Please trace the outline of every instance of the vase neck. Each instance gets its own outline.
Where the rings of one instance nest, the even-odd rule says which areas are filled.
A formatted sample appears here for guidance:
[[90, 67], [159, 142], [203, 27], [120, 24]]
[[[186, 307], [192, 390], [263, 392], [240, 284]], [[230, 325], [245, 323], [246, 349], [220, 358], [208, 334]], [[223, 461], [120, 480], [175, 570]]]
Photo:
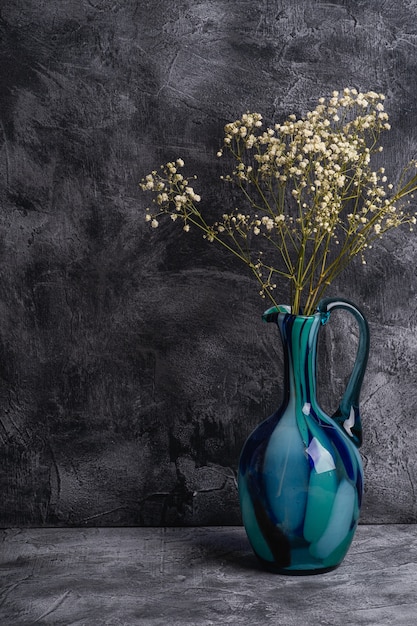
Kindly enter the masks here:
[[299, 408], [303, 409], [304, 405], [316, 405], [316, 377], [317, 343], [318, 332], [321, 324], [321, 318], [319, 314], [307, 317], [283, 313], [278, 313], [277, 322], [280, 332], [283, 346], [285, 367], [284, 382], [284, 391]]
[[358, 448], [362, 442], [362, 430], [359, 406], [359, 396], [365, 372], [369, 351], [369, 326], [363, 313], [351, 302], [342, 298], [326, 298], [319, 302], [317, 309], [317, 313], [309, 317], [292, 315], [289, 307], [280, 305], [269, 309], [263, 314], [263, 321], [277, 323], [281, 334], [285, 358], [284, 403], [292, 402], [303, 412], [313, 406], [314, 410], [320, 413], [320, 408], [317, 403], [316, 382], [317, 339], [320, 326], [328, 322], [331, 312], [337, 308], [351, 313], [358, 324], [359, 334], [357, 353], [352, 371], [338, 408], [331, 417], [340, 427], [354, 444]]

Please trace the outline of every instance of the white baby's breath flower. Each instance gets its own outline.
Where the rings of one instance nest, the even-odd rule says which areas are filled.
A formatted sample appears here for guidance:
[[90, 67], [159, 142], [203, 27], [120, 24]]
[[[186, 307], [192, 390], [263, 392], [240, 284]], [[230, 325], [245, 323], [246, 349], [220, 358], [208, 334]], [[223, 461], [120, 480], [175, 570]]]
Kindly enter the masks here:
[[162, 192], [164, 193], [158, 194], [157, 198], [157, 202], [158, 204], [162, 204], [168, 202], [168, 195], [166, 192]]
[[[390, 229], [406, 223], [412, 228], [417, 219], [405, 211], [405, 199], [417, 190], [417, 173], [404, 178], [404, 187], [395, 190], [388, 180], [383, 168], [373, 171], [371, 163], [374, 155], [383, 149], [377, 144], [380, 134], [390, 129], [387, 114], [384, 110], [384, 96], [374, 91], [360, 93], [351, 87], [339, 91], [334, 90], [329, 98], [320, 98], [316, 107], [302, 116], [289, 115], [287, 119], [268, 128], [263, 127], [261, 114], [248, 111], [239, 119], [226, 125], [223, 146], [217, 153], [218, 158], [228, 151], [234, 161], [234, 166], [220, 178], [241, 191], [252, 211], [241, 208], [223, 214], [222, 221], [209, 225], [196, 207], [201, 197], [178, 170], [185, 166], [181, 158], [170, 162], [145, 177], [140, 184], [141, 189], [155, 193], [153, 202], [158, 205], [158, 219], [152, 215], [151, 209], [146, 209], [145, 219], [155, 228], [159, 225], [160, 215], [166, 213], [175, 221], [180, 218], [187, 233], [190, 228], [189, 219], [199, 226], [207, 240], [221, 243], [247, 265], [260, 283], [262, 297], [268, 297], [276, 305], [272, 291], [277, 287], [276, 276], [289, 279], [293, 310], [298, 311], [302, 303], [306, 314], [313, 311], [319, 297], [347, 263], [357, 255], [365, 264], [364, 251], [371, 249], [371, 243]], [[268, 249], [256, 250], [256, 246], [263, 247], [270, 243], [273, 256], [268, 257]], [[275, 255], [281, 255], [281, 261], [275, 266]], [[310, 262], [309, 253], [316, 255], [316, 261]]]

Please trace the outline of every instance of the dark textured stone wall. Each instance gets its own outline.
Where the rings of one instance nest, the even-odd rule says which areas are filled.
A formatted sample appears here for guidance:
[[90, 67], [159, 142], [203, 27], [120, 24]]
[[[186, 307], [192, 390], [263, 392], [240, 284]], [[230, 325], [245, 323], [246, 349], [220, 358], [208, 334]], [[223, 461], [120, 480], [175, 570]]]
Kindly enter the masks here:
[[[150, 233], [142, 218], [148, 201], [137, 187], [142, 176], [165, 160], [181, 156], [198, 175], [208, 210], [224, 207], [229, 198], [220, 183], [216, 152], [221, 144], [223, 126], [249, 108], [271, 119], [313, 107], [318, 97], [348, 86], [385, 92], [393, 129], [386, 140], [384, 157], [391, 176], [417, 152], [417, 2], [413, 0], [382, 1], [244, 0], [121, 0], [2, 0], [0, 11], [0, 487], [0, 524], [99, 525], [219, 524], [240, 523], [235, 480], [239, 451], [250, 430], [277, 406], [280, 396], [280, 351], [276, 331], [259, 320], [264, 306], [245, 271], [191, 232], [188, 237], [167, 226]], [[369, 257], [367, 266], [353, 266], [333, 290], [362, 304], [372, 328], [372, 351], [362, 396], [365, 440], [362, 450], [367, 478], [363, 522], [417, 522], [417, 443], [416, 234], [396, 231]], [[341, 357], [345, 349], [350, 363], [357, 329], [337, 315], [324, 335], [323, 403], [334, 403], [328, 371], [334, 371], [338, 390], [349, 366]]]

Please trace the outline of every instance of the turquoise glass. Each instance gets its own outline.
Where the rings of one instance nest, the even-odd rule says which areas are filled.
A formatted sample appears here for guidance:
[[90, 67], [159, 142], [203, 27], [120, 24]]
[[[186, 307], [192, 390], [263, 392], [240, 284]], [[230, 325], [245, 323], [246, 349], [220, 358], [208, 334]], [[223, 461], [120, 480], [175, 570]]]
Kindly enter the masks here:
[[[278, 573], [295, 574], [312, 574], [330, 571], [339, 565], [348, 551], [358, 523], [363, 490], [363, 470], [358, 448], [361, 444], [362, 434], [359, 406], [359, 395], [366, 367], [369, 349], [369, 329], [365, 318], [359, 309], [348, 300], [328, 298], [321, 301], [316, 314], [310, 316], [292, 315], [287, 306], [274, 307], [265, 312], [264, 321], [277, 323], [281, 335], [284, 354], [284, 390], [282, 404], [276, 412], [258, 426], [246, 441], [240, 457], [238, 481], [240, 504], [244, 526], [254, 552], [266, 568]], [[317, 341], [320, 327], [328, 321], [333, 309], [342, 309], [352, 313], [358, 322], [360, 333], [355, 363], [339, 407], [332, 417], [328, 416], [318, 404], [316, 391]]]

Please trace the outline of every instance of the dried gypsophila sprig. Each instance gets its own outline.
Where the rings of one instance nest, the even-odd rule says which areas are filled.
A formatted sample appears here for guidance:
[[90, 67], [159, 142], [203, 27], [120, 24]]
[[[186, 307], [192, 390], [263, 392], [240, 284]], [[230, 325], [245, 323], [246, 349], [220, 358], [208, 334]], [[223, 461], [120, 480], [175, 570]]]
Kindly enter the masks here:
[[[405, 198], [417, 189], [417, 173], [410, 174], [410, 168], [416, 169], [413, 160], [404, 171], [396, 189], [388, 182], [383, 168], [374, 170], [371, 165], [372, 156], [383, 149], [377, 144], [381, 133], [391, 128], [383, 104], [384, 96], [371, 91], [363, 94], [353, 89], [345, 89], [342, 93], [334, 92], [328, 100], [321, 98], [316, 108], [298, 119], [292, 114], [284, 122], [264, 129], [260, 113], [246, 113], [238, 120], [225, 126], [224, 145], [218, 156], [229, 153], [235, 161], [235, 167], [222, 179], [238, 187], [250, 210], [235, 209], [213, 225], [208, 225], [198, 207], [201, 198], [179, 171], [184, 165], [182, 158], [163, 166], [159, 173], [154, 171], [141, 181], [141, 189], [155, 191], [156, 212], [148, 210], [145, 218], [156, 228], [161, 214], [169, 214], [174, 221], [181, 217], [185, 231], [195, 224], [209, 241], [217, 241], [246, 264], [259, 282], [261, 296], [267, 297], [276, 305], [273, 293], [279, 278], [289, 280], [292, 312], [312, 314], [327, 288], [354, 257], [359, 256], [365, 264], [364, 254], [374, 242], [391, 229], [407, 223], [411, 230], [417, 219], [404, 209]], [[254, 242], [263, 242], [255, 247]]]

